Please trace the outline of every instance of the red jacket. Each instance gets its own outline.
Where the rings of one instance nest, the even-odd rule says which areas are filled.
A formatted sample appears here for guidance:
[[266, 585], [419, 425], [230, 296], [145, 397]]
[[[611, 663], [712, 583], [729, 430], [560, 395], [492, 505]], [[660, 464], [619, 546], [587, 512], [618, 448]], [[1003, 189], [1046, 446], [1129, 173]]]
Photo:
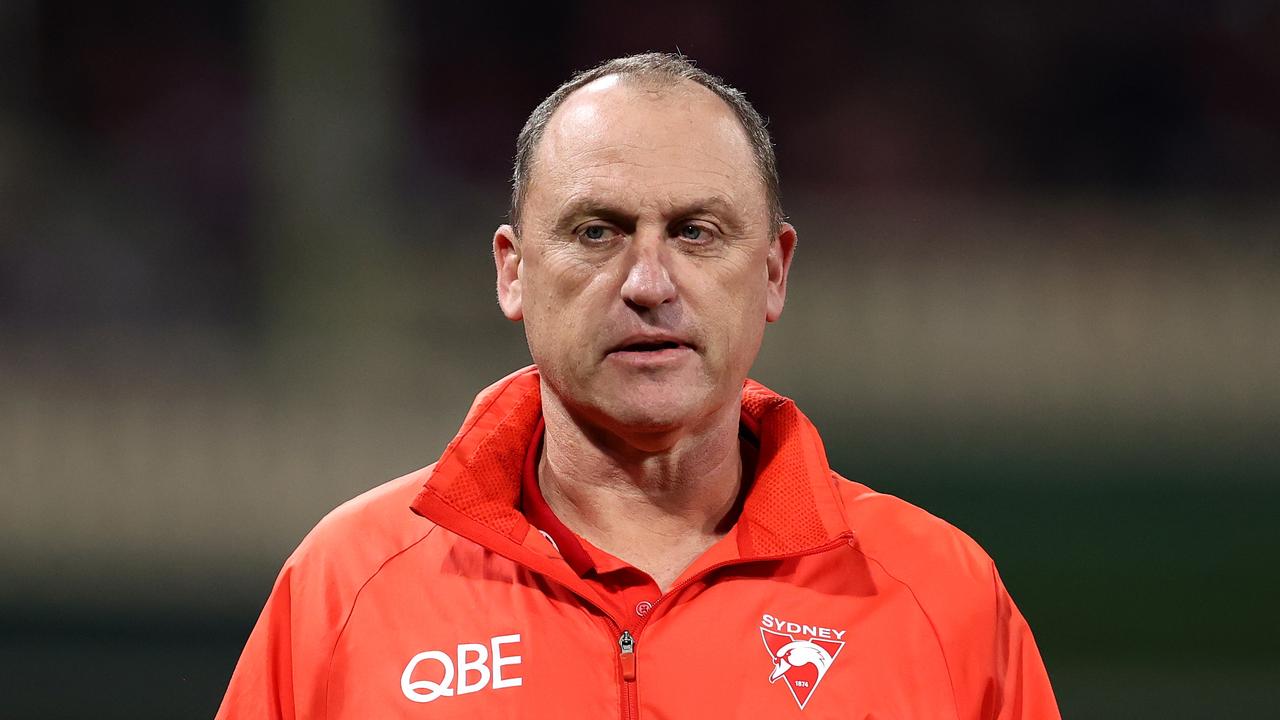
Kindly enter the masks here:
[[541, 418], [538, 374], [529, 367], [484, 390], [438, 463], [383, 485], [341, 506], [319, 523], [287, 561], [236, 668], [217, 718], [697, 718], [1058, 719], [1048, 679], [1028, 627], [1004, 588], [989, 557], [968, 536], [912, 505], [843, 479], [830, 470], [816, 429], [790, 401], [749, 380], [742, 395], [742, 425], [759, 441], [755, 475], [734, 530], [692, 565], [652, 607], [628, 613], [580, 576], [521, 511], [521, 472]]

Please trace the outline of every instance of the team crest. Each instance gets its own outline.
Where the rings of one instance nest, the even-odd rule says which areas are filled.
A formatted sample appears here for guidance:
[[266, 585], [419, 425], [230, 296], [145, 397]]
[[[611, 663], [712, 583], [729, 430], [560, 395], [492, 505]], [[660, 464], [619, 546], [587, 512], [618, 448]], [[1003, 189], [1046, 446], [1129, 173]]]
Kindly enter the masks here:
[[780, 680], [786, 685], [800, 708], [804, 709], [808, 702], [844, 647], [843, 637], [846, 631], [785, 621], [767, 614], [762, 617], [760, 632], [766, 649], [774, 666], [768, 681], [776, 685]]

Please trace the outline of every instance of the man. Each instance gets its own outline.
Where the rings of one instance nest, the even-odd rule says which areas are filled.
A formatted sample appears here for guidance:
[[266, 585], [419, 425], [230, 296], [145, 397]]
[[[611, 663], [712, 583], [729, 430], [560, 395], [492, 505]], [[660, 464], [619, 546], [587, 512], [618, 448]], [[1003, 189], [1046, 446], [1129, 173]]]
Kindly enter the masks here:
[[534, 364], [484, 390], [437, 463], [350, 501], [323, 520], [288, 561], [240, 660], [218, 717], [222, 718], [604, 718], [835, 717], [999, 719], [1057, 717], [1053, 696], [1028, 628], [1007, 594], [989, 558], [967, 536], [917, 508], [838, 477], [827, 465], [821, 439], [792, 402], [745, 378], [769, 323], [781, 315], [797, 233], [780, 212], [773, 153], [761, 120], [741, 94], [675, 56], [651, 54], [613, 60], [568, 82], [536, 109], [519, 137], [511, 220], [493, 236], [499, 304], [507, 318], [523, 322]]

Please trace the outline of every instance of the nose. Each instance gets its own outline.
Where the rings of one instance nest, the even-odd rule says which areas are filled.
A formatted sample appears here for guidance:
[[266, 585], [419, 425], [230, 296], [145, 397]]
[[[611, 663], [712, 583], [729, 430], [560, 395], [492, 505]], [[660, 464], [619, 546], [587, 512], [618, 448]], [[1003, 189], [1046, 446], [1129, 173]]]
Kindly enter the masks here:
[[669, 250], [660, 238], [638, 238], [633, 244], [629, 259], [630, 265], [627, 269], [627, 276], [621, 288], [621, 296], [630, 306], [648, 309], [653, 309], [675, 300], [677, 293], [676, 286], [672, 279], [667, 258]]

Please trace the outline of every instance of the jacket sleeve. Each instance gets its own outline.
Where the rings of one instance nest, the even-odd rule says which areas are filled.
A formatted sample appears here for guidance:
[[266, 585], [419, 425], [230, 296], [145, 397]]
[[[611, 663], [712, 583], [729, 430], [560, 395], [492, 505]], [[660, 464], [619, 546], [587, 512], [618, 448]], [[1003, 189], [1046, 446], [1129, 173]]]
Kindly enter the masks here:
[[291, 565], [287, 564], [280, 574], [239, 659], [215, 720], [246, 720], [250, 719], [293, 720], [297, 717], [294, 692], [293, 594]]
[[1016, 606], [993, 567], [996, 612], [995, 625], [995, 666], [988, 692], [992, 708], [983, 716], [998, 720], [1060, 720], [1060, 716], [1047, 673], [1028, 625]]

